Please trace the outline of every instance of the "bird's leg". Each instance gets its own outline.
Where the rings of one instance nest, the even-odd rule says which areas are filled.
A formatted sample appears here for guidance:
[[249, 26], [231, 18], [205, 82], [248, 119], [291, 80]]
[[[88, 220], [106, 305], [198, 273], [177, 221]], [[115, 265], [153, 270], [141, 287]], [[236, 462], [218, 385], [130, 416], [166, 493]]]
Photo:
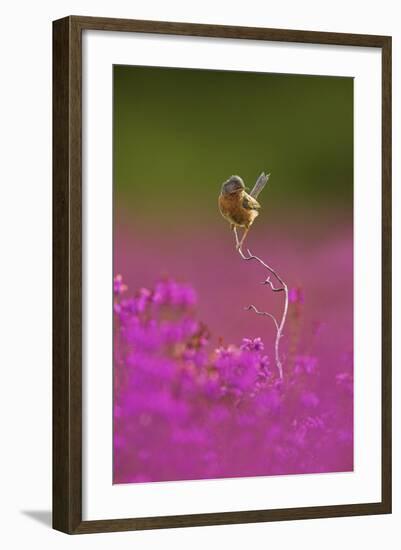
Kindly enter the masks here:
[[231, 227], [233, 231], [235, 236], [236, 246], [237, 250], [239, 247], [239, 242], [237, 230], [236, 226], [233, 224], [232, 223]]
[[244, 242], [249, 230], [249, 227], [246, 227], [244, 230], [241, 240], [239, 243], [237, 241], [237, 250], [241, 250]]

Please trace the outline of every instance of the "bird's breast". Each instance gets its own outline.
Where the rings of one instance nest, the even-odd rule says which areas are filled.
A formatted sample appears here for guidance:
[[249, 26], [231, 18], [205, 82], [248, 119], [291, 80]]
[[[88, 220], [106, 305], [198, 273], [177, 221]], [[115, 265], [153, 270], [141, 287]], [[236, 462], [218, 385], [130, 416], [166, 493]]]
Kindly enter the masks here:
[[242, 204], [243, 202], [243, 198], [240, 194], [230, 195], [225, 195], [221, 194], [219, 197], [219, 208], [222, 216], [235, 225], [242, 227], [247, 227], [253, 223], [254, 219], [258, 216], [258, 212], [254, 210], [245, 209]]

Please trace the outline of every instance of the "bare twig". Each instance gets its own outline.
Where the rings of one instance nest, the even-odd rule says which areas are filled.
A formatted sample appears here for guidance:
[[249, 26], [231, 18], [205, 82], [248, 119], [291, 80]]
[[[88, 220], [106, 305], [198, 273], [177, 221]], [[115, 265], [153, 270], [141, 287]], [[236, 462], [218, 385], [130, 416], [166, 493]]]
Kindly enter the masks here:
[[264, 285], [268, 285], [273, 292], [284, 292], [285, 298], [282, 316], [280, 322], [276, 318], [275, 316], [267, 312], [259, 311], [254, 305], [250, 305], [244, 309], [253, 311], [257, 314], [269, 317], [273, 320], [276, 328], [275, 351], [275, 359], [280, 379], [283, 379], [283, 366], [280, 355], [280, 341], [283, 335], [283, 330], [285, 325], [288, 309], [288, 288], [286, 284], [275, 270], [257, 256], [251, 253], [248, 248], [246, 256], [240, 247], [238, 251], [243, 260], [247, 261], [251, 260], [255, 260], [266, 269], [277, 279], [281, 286], [275, 286], [271, 280], [270, 275], [261, 283]]
[[272, 291], [276, 292], [280, 292], [284, 291], [284, 288], [282, 287], [275, 287], [270, 278], [270, 275], [267, 279], [260, 284], [267, 285], [269, 285]]
[[243, 309], [248, 310], [253, 310], [256, 314], [270, 317], [273, 321], [278, 332], [279, 329], [279, 326], [276, 318], [271, 314], [267, 312], [259, 311], [254, 305], [250, 305], [246, 307]]

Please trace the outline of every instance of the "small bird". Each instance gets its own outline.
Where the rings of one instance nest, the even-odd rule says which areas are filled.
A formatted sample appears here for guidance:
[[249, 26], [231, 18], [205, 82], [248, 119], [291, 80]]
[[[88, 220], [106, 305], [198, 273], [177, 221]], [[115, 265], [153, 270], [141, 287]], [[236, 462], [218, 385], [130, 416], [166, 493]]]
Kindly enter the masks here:
[[[236, 241], [236, 249], [240, 251], [249, 230], [254, 221], [259, 214], [261, 206], [256, 199], [268, 181], [270, 174], [265, 175], [263, 171], [258, 178], [253, 188], [249, 194], [241, 177], [237, 175], [233, 175], [226, 181], [222, 185], [218, 201], [220, 211], [223, 217], [230, 222], [231, 228], [234, 232]], [[238, 240], [237, 227], [243, 228], [244, 230], [241, 241]]]

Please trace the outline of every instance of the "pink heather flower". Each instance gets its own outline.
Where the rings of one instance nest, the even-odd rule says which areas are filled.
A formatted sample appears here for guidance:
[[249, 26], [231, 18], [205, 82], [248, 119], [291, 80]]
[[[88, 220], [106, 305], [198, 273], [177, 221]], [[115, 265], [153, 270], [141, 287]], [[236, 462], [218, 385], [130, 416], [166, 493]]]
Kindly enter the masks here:
[[114, 309], [115, 313], [119, 316], [120, 322], [124, 323], [131, 319], [135, 317], [137, 313], [135, 299], [132, 298], [128, 299], [121, 300], [118, 304], [117, 301], [114, 305]]
[[[158, 281], [153, 289], [141, 289], [132, 297], [119, 299], [125, 288], [121, 276], [116, 276], [114, 311], [117, 319], [115, 344], [114, 433], [114, 483], [122, 483], [322, 472], [352, 470], [353, 419], [352, 414], [352, 356], [333, 372], [334, 367], [319, 356], [324, 376], [317, 376], [318, 357], [305, 353], [286, 363], [284, 380], [278, 378], [274, 362], [265, 354], [262, 338], [244, 338], [239, 345], [230, 344], [210, 350], [207, 345], [213, 340], [206, 326], [197, 320], [193, 307], [196, 303], [196, 295], [191, 286], [171, 280]], [[293, 293], [292, 299], [300, 302], [304, 298]]]
[[166, 343], [182, 342], [193, 336], [198, 330], [198, 323], [194, 320], [190, 318], [185, 318], [178, 322], [165, 321], [160, 324], [160, 332], [163, 338]]
[[264, 380], [268, 378], [272, 375], [272, 372], [270, 368], [270, 361], [267, 355], [264, 355], [260, 360], [259, 365], [260, 369], [258, 375]]
[[180, 291], [181, 294], [179, 300], [179, 304], [184, 307], [191, 307], [197, 304], [197, 295], [194, 289], [189, 285], [182, 285]]
[[294, 370], [295, 374], [299, 374], [303, 373], [308, 374], [313, 374], [316, 370], [318, 362], [316, 357], [305, 355], [296, 357]]
[[235, 347], [233, 346], [225, 347], [221, 346], [215, 350], [217, 357], [217, 362], [228, 358], [232, 357], [235, 352]]
[[296, 288], [291, 288], [288, 295], [289, 301], [290, 303], [294, 303], [303, 304], [304, 302], [304, 295], [303, 290], [299, 287], [294, 287]]
[[255, 404], [259, 410], [259, 412], [263, 414], [267, 412], [272, 413], [278, 411], [281, 405], [281, 400], [279, 392], [277, 390], [269, 388], [257, 394], [255, 398]]
[[171, 280], [166, 280], [164, 281], [160, 281], [156, 284], [153, 296], [153, 304], [160, 306], [172, 306], [186, 308], [194, 306], [197, 301], [197, 296], [195, 290], [189, 285], [181, 284]]
[[256, 337], [258, 338], [251, 339], [247, 338], [243, 338], [240, 348], [243, 351], [263, 351], [264, 349], [264, 345], [260, 337]]
[[268, 356], [266, 355], [262, 357], [260, 361], [260, 365], [262, 370], [268, 370], [268, 369], [270, 365], [270, 361]]
[[151, 296], [151, 291], [145, 288], [141, 288], [138, 293], [135, 300], [134, 305], [135, 309], [137, 313], [143, 313], [150, 302]]
[[209, 337], [207, 335], [203, 335], [203, 334], [199, 337], [198, 342], [198, 347], [204, 347], [208, 345], [209, 341]]
[[138, 318], [132, 317], [127, 325], [124, 333], [127, 344], [135, 350], [146, 350], [149, 352], [153, 350], [157, 351], [160, 349], [164, 342], [163, 336], [156, 320], [152, 319], [145, 323], [141, 323]]
[[194, 364], [198, 367], [201, 367], [207, 364], [208, 360], [208, 356], [206, 352], [202, 349], [200, 350], [193, 348], [187, 348], [183, 353], [183, 359]]
[[215, 366], [218, 370], [222, 380], [228, 391], [237, 391], [241, 394], [245, 391], [250, 391], [256, 383], [259, 373], [260, 365], [260, 361], [258, 356], [255, 352], [240, 348], [235, 348], [233, 345], [228, 348], [220, 348], [216, 350], [217, 356], [215, 362]]
[[153, 303], [157, 305], [167, 305], [169, 302], [169, 290], [168, 283], [165, 281], [161, 281], [156, 284], [152, 299]]
[[122, 276], [119, 274], [115, 276], [113, 283], [113, 289], [114, 295], [118, 296], [120, 295], [127, 290], [127, 286], [123, 283]]
[[123, 299], [119, 302], [115, 302], [114, 307], [114, 311], [119, 317], [121, 322], [127, 322], [135, 318], [140, 314], [145, 312], [147, 307], [150, 302], [151, 292], [147, 289], [143, 288], [138, 291], [136, 298]]

